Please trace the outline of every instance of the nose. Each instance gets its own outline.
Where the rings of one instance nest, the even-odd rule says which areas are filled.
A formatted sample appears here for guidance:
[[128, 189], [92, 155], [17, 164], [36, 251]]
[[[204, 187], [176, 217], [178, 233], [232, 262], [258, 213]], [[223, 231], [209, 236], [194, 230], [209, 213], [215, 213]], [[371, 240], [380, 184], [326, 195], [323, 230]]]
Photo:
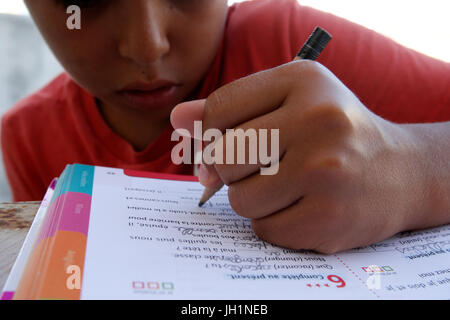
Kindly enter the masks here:
[[119, 52], [121, 56], [132, 60], [141, 66], [145, 67], [153, 64], [164, 57], [170, 50], [170, 44], [167, 33], [167, 25], [170, 20], [164, 7], [164, 1], [132, 0], [133, 4], [128, 4], [122, 15], [123, 20], [120, 24]]

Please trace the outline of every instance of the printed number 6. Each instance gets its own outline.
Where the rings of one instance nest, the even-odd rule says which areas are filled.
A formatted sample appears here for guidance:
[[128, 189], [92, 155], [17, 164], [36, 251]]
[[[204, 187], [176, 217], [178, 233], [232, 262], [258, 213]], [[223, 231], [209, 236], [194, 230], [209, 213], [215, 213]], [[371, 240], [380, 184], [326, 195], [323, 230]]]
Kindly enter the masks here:
[[346, 284], [344, 280], [340, 277], [336, 275], [330, 275], [326, 278], [331, 282], [339, 284], [339, 285], [336, 286], [339, 288], [345, 287]]

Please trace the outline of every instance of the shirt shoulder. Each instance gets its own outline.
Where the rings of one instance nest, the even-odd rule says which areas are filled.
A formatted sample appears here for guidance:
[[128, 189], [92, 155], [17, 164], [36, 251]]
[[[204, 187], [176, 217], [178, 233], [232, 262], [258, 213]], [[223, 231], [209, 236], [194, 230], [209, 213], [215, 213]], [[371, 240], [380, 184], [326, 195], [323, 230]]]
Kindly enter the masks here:
[[41, 89], [24, 98], [17, 103], [2, 116], [2, 131], [14, 130], [15, 134], [19, 134], [24, 131], [32, 130], [38, 127], [42, 127], [44, 120], [48, 121], [50, 117], [61, 112], [67, 104], [65, 101], [71, 97], [66, 94], [74, 90], [75, 86], [72, 80], [66, 73], [62, 73]]
[[254, 0], [235, 4], [230, 7], [230, 13], [225, 31], [224, 58], [225, 65], [223, 69], [226, 82], [234, 80], [246, 75], [274, 67], [292, 60], [295, 54], [300, 48], [301, 44], [297, 40], [293, 46], [291, 29], [293, 25], [291, 20], [295, 17], [294, 13], [301, 9], [295, 0]]
[[78, 136], [73, 134], [77, 125], [74, 121], [72, 101], [76, 100], [82, 89], [65, 73], [55, 78], [43, 88], [21, 100], [5, 113], [1, 120], [1, 146], [3, 159], [6, 171], [15, 201], [34, 200], [41, 199], [46, 187], [53, 177], [58, 176], [66, 163], [60, 160], [62, 154], [67, 151], [64, 147], [69, 139]]
[[[289, 20], [293, 10], [301, 8], [296, 0], [253, 0], [235, 4], [229, 8], [233, 11], [232, 12], [229, 18], [229, 32], [238, 31], [240, 35], [236, 34], [235, 36], [244, 35], [250, 35], [254, 36], [259, 34], [260, 32], [270, 32], [270, 34], [275, 34], [280, 30], [280, 26], [285, 26], [289, 25]], [[269, 36], [265, 33], [261, 35]]]
[[62, 73], [46, 85], [41, 89], [21, 100], [5, 113], [1, 120], [1, 147], [4, 158], [9, 158], [15, 161], [16, 165], [27, 162], [35, 162], [34, 165], [39, 165], [38, 162], [44, 157], [52, 157], [53, 150], [63, 144], [68, 137], [66, 133], [73, 133], [75, 125], [74, 121], [72, 101], [76, 100], [76, 97], [82, 89], [65, 73]]
[[316, 26], [322, 27], [333, 35], [333, 39], [317, 60], [339, 78], [368, 108], [381, 117], [394, 122], [424, 122], [447, 121], [450, 116], [448, 82], [450, 64], [436, 60], [402, 46], [390, 39], [367, 28], [332, 14], [301, 5], [294, 0], [254, 0], [233, 5], [230, 10], [225, 36], [221, 69], [220, 86], [235, 80], [257, 72], [272, 68], [291, 61]]

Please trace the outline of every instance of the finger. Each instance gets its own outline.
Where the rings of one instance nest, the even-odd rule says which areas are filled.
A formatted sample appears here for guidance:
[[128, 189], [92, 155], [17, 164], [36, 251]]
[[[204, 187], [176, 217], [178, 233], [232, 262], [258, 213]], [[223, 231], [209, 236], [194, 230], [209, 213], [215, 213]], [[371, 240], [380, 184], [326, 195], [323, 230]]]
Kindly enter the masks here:
[[[175, 130], [180, 129], [184, 129], [189, 131], [191, 137], [194, 137], [194, 121], [202, 121], [203, 117], [205, 105], [206, 100], [195, 100], [193, 101], [185, 102], [177, 105], [172, 111], [170, 118], [171, 123]], [[183, 131], [177, 131], [182, 135]]]
[[288, 95], [291, 89], [292, 80], [289, 76], [288, 68], [281, 66], [238, 79], [216, 90], [207, 98], [203, 120], [203, 129], [216, 128], [222, 131], [228, 128], [233, 128], [247, 121], [277, 109]]
[[203, 129], [216, 128], [223, 131], [228, 128], [233, 128], [247, 121], [275, 110], [284, 105], [295, 106], [295, 110], [299, 112], [311, 106], [338, 103], [345, 103], [351, 93], [333, 73], [319, 63], [312, 61], [301, 60], [292, 62], [239, 79], [216, 90], [206, 99], [203, 121]]
[[[215, 169], [224, 183], [229, 184], [233, 183], [258, 172], [268, 175], [267, 168], [279, 163], [280, 159], [286, 151], [288, 142], [288, 137], [293, 134], [289, 128], [289, 116], [284, 110], [278, 109], [274, 111], [247, 122], [227, 132], [218, 142], [210, 147], [215, 147], [216, 155]], [[269, 174], [274, 175], [278, 173], [274, 171]], [[221, 144], [223, 150], [218, 150]]]
[[[177, 105], [171, 112], [170, 120], [173, 127], [180, 135], [184, 135], [185, 130], [189, 131], [189, 136], [196, 138], [195, 136], [194, 121], [201, 121], [203, 117], [204, 108], [206, 100], [195, 100], [193, 101], [185, 102]], [[198, 175], [200, 183], [206, 187], [213, 187], [221, 183], [221, 180], [214, 168], [206, 168], [205, 165], [201, 164], [198, 170]]]
[[271, 215], [258, 219], [252, 220], [252, 227], [257, 236], [263, 240], [276, 245], [283, 247], [295, 249], [306, 249], [315, 250], [319, 249], [323, 252], [330, 251], [334, 251], [333, 247], [340, 247], [341, 245], [339, 237], [349, 232], [345, 226], [350, 223], [341, 223], [344, 218], [337, 214], [338, 210], [335, 210], [333, 201], [330, 199], [326, 202], [313, 196], [307, 195], [301, 200], [289, 207]]
[[199, 182], [205, 187], [209, 188], [213, 188], [221, 186], [224, 184], [217, 172], [214, 168], [213, 166], [206, 166], [205, 164], [201, 164], [198, 170], [198, 174]]
[[338, 102], [347, 97], [351, 92], [327, 69], [315, 61], [296, 61], [278, 67], [260, 72], [234, 81], [216, 90], [205, 100], [196, 100], [178, 104], [173, 110], [171, 116], [171, 122], [175, 129], [183, 128], [193, 133], [193, 122], [203, 120], [203, 129], [216, 128], [223, 131], [228, 128], [233, 128], [251, 119], [272, 111], [278, 108], [287, 100], [297, 107], [306, 108], [311, 105], [326, 104], [332, 102]]
[[[171, 113], [171, 121], [172, 125], [176, 130], [185, 129], [189, 131], [191, 137], [195, 135], [194, 122], [201, 120], [205, 105], [205, 100], [198, 100], [178, 104]], [[235, 129], [241, 129], [246, 132], [249, 129], [257, 130], [258, 129], [278, 129], [280, 121], [276, 118], [281, 116], [281, 113], [271, 113], [249, 122]], [[216, 185], [220, 179], [215, 169], [210, 166], [199, 168], [199, 181], [205, 186], [210, 187]], [[254, 172], [266, 165], [259, 162], [256, 164], [250, 164], [246, 166], [234, 166], [224, 170], [228, 171], [229, 175], [233, 175], [233, 170], [236, 171], [235, 176], [241, 178]], [[271, 151], [270, 139], [267, 145], [267, 149]], [[238, 155], [237, 144], [236, 146], [235, 155]], [[230, 178], [226, 181], [235, 181]], [[178, 132], [183, 136], [183, 131]], [[237, 164], [237, 159], [232, 163]], [[277, 148], [278, 154], [281, 151]], [[271, 135], [267, 135], [269, 139]], [[244, 153], [248, 155], [248, 151]]]
[[[189, 114], [197, 113], [191, 118], [183, 117], [183, 113], [178, 113], [180, 109], [175, 110], [172, 119], [175, 127], [182, 126], [190, 128], [193, 132], [193, 119], [199, 120], [202, 108], [204, 108], [203, 121], [203, 129], [216, 128], [223, 132], [227, 128], [233, 128], [244, 122], [271, 111], [280, 107], [285, 100], [287, 105], [296, 106], [291, 112], [299, 113], [303, 109], [316, 104], [326, 104], [327, 102], [341, 100], [342, 96], [337, 88], [343, 85], [338, 81], [333, 81], [333, 75], [325, 68], [314, 62], [299, 61], [268, 70], [233, 82], [219, 89], [209, 96], [205, 103], [194, 102], [183, 106], [187, 109], [191, 108], [195, 110]], [[214, 176], [215, 169], [208, 166], [205, 171], [209, 171], [209, 176]], [[177, 123], [178, 119], [191, 119], [186, 122]], [[341, 84], [336, 86], [336, 82]]]
[[[212, 128], [216, 128], [223, 132], [228, 128], [233, 128], [254, 118], [264, 115], [282, 107], [285, 102], [290, 112], [298, 113], [314, 104], [326, 104], [334, 101], [340, 91], [336, 89], [343, 84], [336, 85], [339, 81], [329, 70], [315, 62], [307, 61], [297, 61], [282, 66], [261, 72], [233, 82], [217, 90], [206, 99], [203, 121], [203, 131]], [[214, 168], [207, 166], [205, 170], [214, 175]]]
[[306, 195], [306, 191], [307, 185], [303, 182], [305, 181], [299, 171], [292, 171], [289, 157], [287, 153], [279, 164], [279, 170], [277, 175], [273, 176], [265, 176], [258, 173], [244, 179], [231, 184], [228, 190], [228, 195], [231, 206], [241, 216], [252, 219], [259, 219], [270, 215], [292, 205]]

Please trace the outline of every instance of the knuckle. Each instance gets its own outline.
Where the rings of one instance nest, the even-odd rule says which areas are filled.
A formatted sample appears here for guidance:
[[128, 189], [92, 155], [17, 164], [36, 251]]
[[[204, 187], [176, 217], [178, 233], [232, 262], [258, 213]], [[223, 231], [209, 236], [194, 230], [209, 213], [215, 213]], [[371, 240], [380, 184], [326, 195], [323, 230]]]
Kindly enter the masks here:
[[303, 72], [316, 72], [316, 71], [319, 67], [318, 68], [319, 63], [316, 61], [303, 59], [305, 60], [296, 60], [286, 64], [287, 67], [293, 69], [292, 71], [293, 71], [297, 74]]
[[216, 90], [209, 95], [206, 100], [204, 113], [203, 118], [203, 125], [204, 129], [214, 128], [218, 128], [220, 130], [224, 130], [218, 125], [224, 121], [227, 114], [225, 111], [228, 105], [232, 104], [233, 90], [230, 89], [229, 86], [225, 86]]
[[216, 106], [220, 105], [223, 103], [224, 99], [224, 91], [226, 91], [226, 87], [223, 87], [216, 90], [209, 95], [207, 99], [207, 103], [209, 107], [210, 108], [207, 108], [209, 112], [213, 112]]
[[354, 127], [351, 119], [345, 111], [344, 108], [335, 102], [331, 102], [327, 103], [323, 103], [307, 110], [305, 112], [302, 116], [306, 120], [305, 122], [315, 126], [323, 132], [331, 134], [335, 137], [352, 132], [353, 127]]
[[299, 60], [286, 64], [286, 72], [288, 73], [292, 80], [296, 82], [305, 80], [305, 78], [313, 79], [317, 77], [325, 75], [328, 70], [322, 65], [319, 62], [310, 60]]
[[260, 72], [257, 74], [261, 81], [270, 81], [270, 79], [276, 78], [279, 82], [296, 86], [297, 84], [305, 82], [305, 79], [313, 80], [321, 71], [321, 67], [319, 63], [315, 61], [305, 60], [299, 60], [297, 61], [292, 61], [276, 67]]
[[312, 183], [319, 181], [321, 183], [320, 187], [328, 185], [331, 186], [332, 182], [338, 183], [352, 178], [351, 176], [351, 172], [347, 158], [342, 152], [324, 151], [309, 157], [303, 164], [302, 170]]
[[210, 128], [214, 128], [218, 127], [215, 124], [215, 119], [217, 119], [218, 112], [217, 111], [217, 106], [221, 104], [221, 99], [220, 94], [215, 91], [208, 97], [206, 101], [205, 106], [203, 117], [203, 129], [205, 130]]

